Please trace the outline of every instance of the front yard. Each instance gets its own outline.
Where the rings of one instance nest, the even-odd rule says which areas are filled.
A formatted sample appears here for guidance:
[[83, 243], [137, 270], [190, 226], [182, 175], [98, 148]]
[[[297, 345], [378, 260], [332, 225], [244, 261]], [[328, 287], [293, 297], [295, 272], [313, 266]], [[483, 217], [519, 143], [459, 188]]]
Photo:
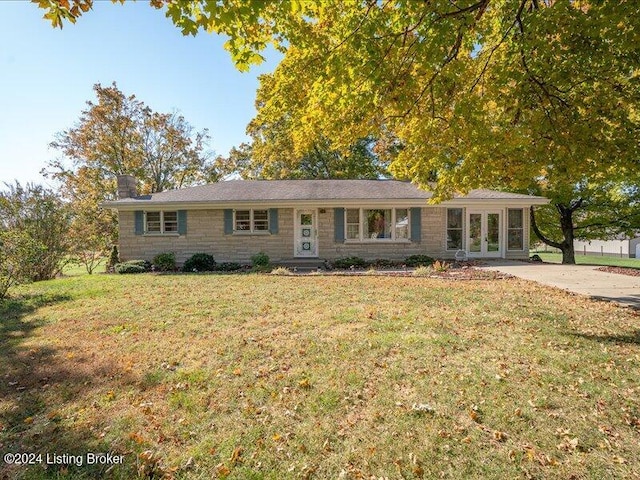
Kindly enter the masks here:
[[[25, 452], [46, 455], [29, 468], [6, 464], [0, 457], [0, 478], [118, 478], [145, 477], [269, 479], [304, 478], [634, 478], [640, 476], [640, 315], [632, 311], [515, 279], [456, 281], [425, 278], [368, 276], [174, 275], [82, 275], [23, 287], [0, 310], [0, 453]], [[88, 454], [103, 452], [122, 457], [123, 464], [87, 465]]]

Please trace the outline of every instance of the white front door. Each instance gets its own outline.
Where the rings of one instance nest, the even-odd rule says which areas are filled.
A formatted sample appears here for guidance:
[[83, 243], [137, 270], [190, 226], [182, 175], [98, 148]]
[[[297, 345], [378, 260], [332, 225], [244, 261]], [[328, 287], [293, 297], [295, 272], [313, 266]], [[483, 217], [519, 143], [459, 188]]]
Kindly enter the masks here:
[[295, 246], [294, 257], [318, 257], [317, 226], [317, 215], [316, 210], [296, 210], [294, 223], [295, 227]]
[[467, 211], [467, 235], [468, 257], [502, 257], [502, 215], [500, 211]]

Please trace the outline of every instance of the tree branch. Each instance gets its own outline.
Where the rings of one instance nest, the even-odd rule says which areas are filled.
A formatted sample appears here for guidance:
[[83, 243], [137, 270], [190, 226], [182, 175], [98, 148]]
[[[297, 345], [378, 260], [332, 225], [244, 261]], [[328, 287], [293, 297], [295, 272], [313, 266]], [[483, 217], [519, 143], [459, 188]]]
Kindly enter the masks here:
[[536, 222], [535, 215], [535, 210], [534, 206], [530, 206], [530, 214], [531, 226], [537, 236], [541, 240], [546, 244], [555, 248], [562, 249], [562, 244], [551, 240], [542, 233], [539, 228]]
[[522, 12], [525, 6], [527, 0], [521, 0], [518, 10], [516, 14], [516, 18], [511, 24], [506, 31], [499, 42], [490, 50], [488, 57], [479, 75], [474, 82], [469, 91], [472, 92], [479, 83], [483, 77], [487, 70], [493, 56], [495, 52], [504, 42], [512, 30], [515, 26], [517, 22], [517, 18], [520, 18]]

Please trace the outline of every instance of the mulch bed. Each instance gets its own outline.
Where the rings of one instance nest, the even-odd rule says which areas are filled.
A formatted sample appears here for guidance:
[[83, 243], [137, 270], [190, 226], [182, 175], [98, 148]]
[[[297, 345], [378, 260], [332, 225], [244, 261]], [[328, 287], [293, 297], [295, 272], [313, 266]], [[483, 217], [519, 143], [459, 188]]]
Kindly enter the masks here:
[[[436, 278], [454, 280], [497, 280], [511, 278], [514, 276], [502, 272], [482, 270], [473, 267], [483, 265], [483, 263], [475, 261], [473, 262], [458, 262], [452, 263], [448, 269], [444, 271], [434, 271], [426, 276], [415, 276], [412, 269], [383, 269], [367, 270], [363, 269], [343, 270], [337, 270], [314, 272], [310, 274], [317, 274], [343, 276], [350, 276], [377, 275], [405, 277], [428, 278]], [[302, 273], [302, 275], [307, 275], [311, 273]]]
[[608, 266], [604, 266], [596, 269], [596, 270], [605, 272], [625, 275], [632, 276], [640, 276], [640, 269], [623, 267]]

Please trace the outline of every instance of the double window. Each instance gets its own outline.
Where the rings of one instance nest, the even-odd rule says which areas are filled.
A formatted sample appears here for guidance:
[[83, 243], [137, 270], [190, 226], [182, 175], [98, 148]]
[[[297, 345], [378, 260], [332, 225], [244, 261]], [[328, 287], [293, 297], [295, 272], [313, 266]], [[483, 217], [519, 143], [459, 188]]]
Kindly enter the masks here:
[[234, 232], [245, 233], [250, 233], [269, 232], [269, 215], [267, 209], [248, 209], [244, 210], [234, 210]]
[[346, 226], [345, 231], [347, 240], [409, 240], [409, 212], [407, 208], [385, 209], [373, 209], [361, 208], [359, 209], [346, 209], [345, 222]]
[[150, 234], [163, 234], [178, 233], [178, 215], [177, 211], [157, 211], [153, 212], [145, 212], [145, 233]]
[[523, 209], [508, 209], [507, 234], [507, 250], [524, 250], [524, 226]]

